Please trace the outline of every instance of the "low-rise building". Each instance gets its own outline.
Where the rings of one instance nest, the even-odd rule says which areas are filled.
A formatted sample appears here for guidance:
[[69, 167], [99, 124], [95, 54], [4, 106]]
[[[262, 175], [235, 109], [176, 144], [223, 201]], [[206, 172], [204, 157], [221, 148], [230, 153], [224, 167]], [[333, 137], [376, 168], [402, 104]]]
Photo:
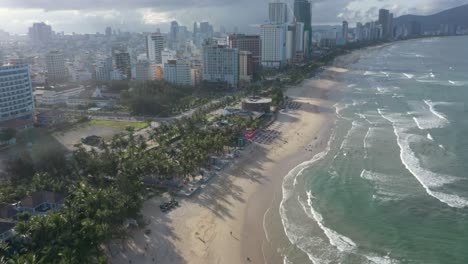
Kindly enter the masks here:
[[247, 111], [256, 112], [262, 112], [266, 113], [270, 112], [270, 110], [272, 103], [272, 99], [270, 98], [253, 97], [249, 97], [242, 100], [242, 109]]
[[36, 116], [36, 123], [41, 126], [45, 126], [47, 127], [56, 125], [64, 122], [65, 120], [65, 116], [64, 112], [57, 110], [48, 110], [50, 111], [39, 112]]
[[53, 192], [43, 191], [39, 192], [36, 192], [24, 198], [16, 204], [16, 210], [19, 212], [28, 212], [34, 215], [47, 213], [49, 211], [58, 209], [64, 201], [66, 195]]
[[15, 223], [11, 222], [4, 221], [0, 221], [0, 241], [4, 241], [9, 239], [10, 238], [14, 235], [14, 231]]

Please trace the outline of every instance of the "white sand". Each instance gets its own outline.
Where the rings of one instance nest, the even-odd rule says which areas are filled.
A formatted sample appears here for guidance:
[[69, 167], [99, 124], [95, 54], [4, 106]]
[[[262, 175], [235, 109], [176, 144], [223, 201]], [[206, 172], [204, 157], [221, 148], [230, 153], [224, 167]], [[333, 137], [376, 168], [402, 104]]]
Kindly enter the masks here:
[[[241, 157], [228, 169], [219, 176], [214, 178], [199, 194], [189, 199], [182, 199], [181, 207], [167, 214], [161, 213], [159, 209], [160, 199], [153, 199], [145, 203], [143, 211], [145, 216], [150, 222], [146, 229], [135, 231], [132, 238], [118, 250], [114, 248], [110, 263], [140, 263], [247, 263], [247, 257], [254, 263], [283, 263], [282, 258], [275, 253], [275, 249], [267, 245], [263, 227], [264, 214], [269, 210], [278, 210], [277, 201], [281, 199], [281, 182], [286, 173], [302, 161], [310, 159], [317, 150], [323, 148], [327, 144], [328, 130], [322, 128], [331, 126], [334, 116], [333, 102], [326, 99], [327, 92], [333, 89], [339, 89], [339, 84], [330, 80], [334, 75], [345, 71], [340, 68], [333, 68], [324, 73], [319, 80], [305, 81], [302, 86], [288, 90], [286, 95], [303, 104], [300, 109], [281, 112], [272, 127], [282, 132], [281, 138], [270, 145], [257, 145], [244, 151]], [[147, 229], [152, 230], [148, 236], [143, 232]], [[310, 144], [314, 146], [311, 151], [306, 150]]]

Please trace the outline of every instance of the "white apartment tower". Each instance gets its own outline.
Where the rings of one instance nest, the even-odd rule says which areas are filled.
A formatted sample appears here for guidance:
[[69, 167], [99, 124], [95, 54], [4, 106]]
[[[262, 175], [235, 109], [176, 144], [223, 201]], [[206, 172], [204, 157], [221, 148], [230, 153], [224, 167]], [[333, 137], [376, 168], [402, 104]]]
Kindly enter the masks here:
[[151, 63], [158, 64], [162, 64], [162, 52], [164, 49], [164, 40], [163, 36], [159, 33], [154, 33], [149, 35], [148, 35], [146, 39], [146, 50], [148, 59]]
[[192, 73], [190, 64], [188, 62], [180, 60], [169, 60], [168, 62], [164, 64], [163, 78], [168, 82], [178, 85], [183, 85], [187, 86], [192, 85], [192, 77], [191, 73]]
[[261, 26], [262, 52], [262, 65], [266, 67], [272, 67], [276, 68], [280, 67], [285, 64], [286, 60], [286, 50], [287, 34], [288, 28], [287, 24], [265, 24]]
[[46, 60], [47, 78], [48, 82], [53, 83], [65, 82], [68, 78], [68, 73], [65, 66], [65, 62], [63, 53], [59, 51], [52, 51], [46, 54]]
[[0, 128], [12, 127], [15, 128], [23, 128], [32, 125], [32, 122], [34, 110], [34, 106], [31, 81], [29, 73], [29, 67], [26, 65], [17, 65], [13, 66], [0, 66]]
[[203, 80], [214, 82], [224, 82], [228, 83], [232, 87], [236, 87], [237, 89], [239, 78], [239, 54], [237, 48], [230, 48], [227, 46], [219, 45], [216, 41], [209, 39], [211, 40], [207, 40], [203, 46]]

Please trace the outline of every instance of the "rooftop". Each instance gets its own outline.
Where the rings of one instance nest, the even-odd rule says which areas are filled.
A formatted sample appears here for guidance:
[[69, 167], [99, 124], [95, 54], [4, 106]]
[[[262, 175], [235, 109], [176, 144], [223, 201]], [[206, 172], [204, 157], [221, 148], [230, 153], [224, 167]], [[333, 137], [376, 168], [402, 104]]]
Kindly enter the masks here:
[[14, 206], [9, 204], [0, 204], [0, 219], [12, 219], [16, 216], [17, 212]]
[[29, 208], [35, 208], [40, 205], [44, 203], [62, 203], [64, 200], [66, 196], [62, 194], [52, 192], [44, 191], [42, 192], [36, 192], [24, 198], [20, 201], [22, 207]]
[[250, 103], [255, 104], [253, 103], [261, 104], [272, 103], [272, 99], [271, 98], [257, 97], [248, 97], [244, 99], [243, 98], [243, 102]]
[[0, 234], [2, 234], [14, 228], [15, 224], [11, 222], [8, 222], [0, 221]]

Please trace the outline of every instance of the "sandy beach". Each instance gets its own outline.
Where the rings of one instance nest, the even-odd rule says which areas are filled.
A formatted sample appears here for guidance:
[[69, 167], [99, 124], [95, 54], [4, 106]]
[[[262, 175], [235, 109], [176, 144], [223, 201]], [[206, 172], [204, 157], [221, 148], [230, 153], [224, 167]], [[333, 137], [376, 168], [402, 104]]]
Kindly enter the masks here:
[[330, 99], [342, 89], [341, 85], [334, 80], [334, 76], [347, 70], [340, 67], [355, 60], [355, 55], [343, 56], [334, 67], [327, 68], [318, 78], [304, 81], [301, 85], [289, 89], [285, 94], [296, 102], [300, 102], [300, 108], [280, 112], [277, 119], [270, 129], [280, 132], [280, 137], [268, 145], [255, 143], [244, 150], [239, 158], [234, 161], [232, 165], [217, 176], [197, 194], [190, 198], [181, 200], [181, 207], [167, 214], [162, 213], [158, 208], [162, 198], [154, 198], [145, 203], [143, 211], [144, 216], [149, 222], [148, 226], [142, 230], [135, 231], [130, 239], [121, 244], [111, 247], [111, 263], [270, 263], [283, 263], [281, 252], [277, 250], [282, 239], [272, 239], [265, 232], [265, 228], [277, 230], [275, 237], [281, 236], [285, 237], [279, 217], [278, 210], [282, 195], [281, 186], [283, 178], [289, 171], [302, 162], [309, 160], [317, 153], [326, 147], [335, 116], [334, 100]]

